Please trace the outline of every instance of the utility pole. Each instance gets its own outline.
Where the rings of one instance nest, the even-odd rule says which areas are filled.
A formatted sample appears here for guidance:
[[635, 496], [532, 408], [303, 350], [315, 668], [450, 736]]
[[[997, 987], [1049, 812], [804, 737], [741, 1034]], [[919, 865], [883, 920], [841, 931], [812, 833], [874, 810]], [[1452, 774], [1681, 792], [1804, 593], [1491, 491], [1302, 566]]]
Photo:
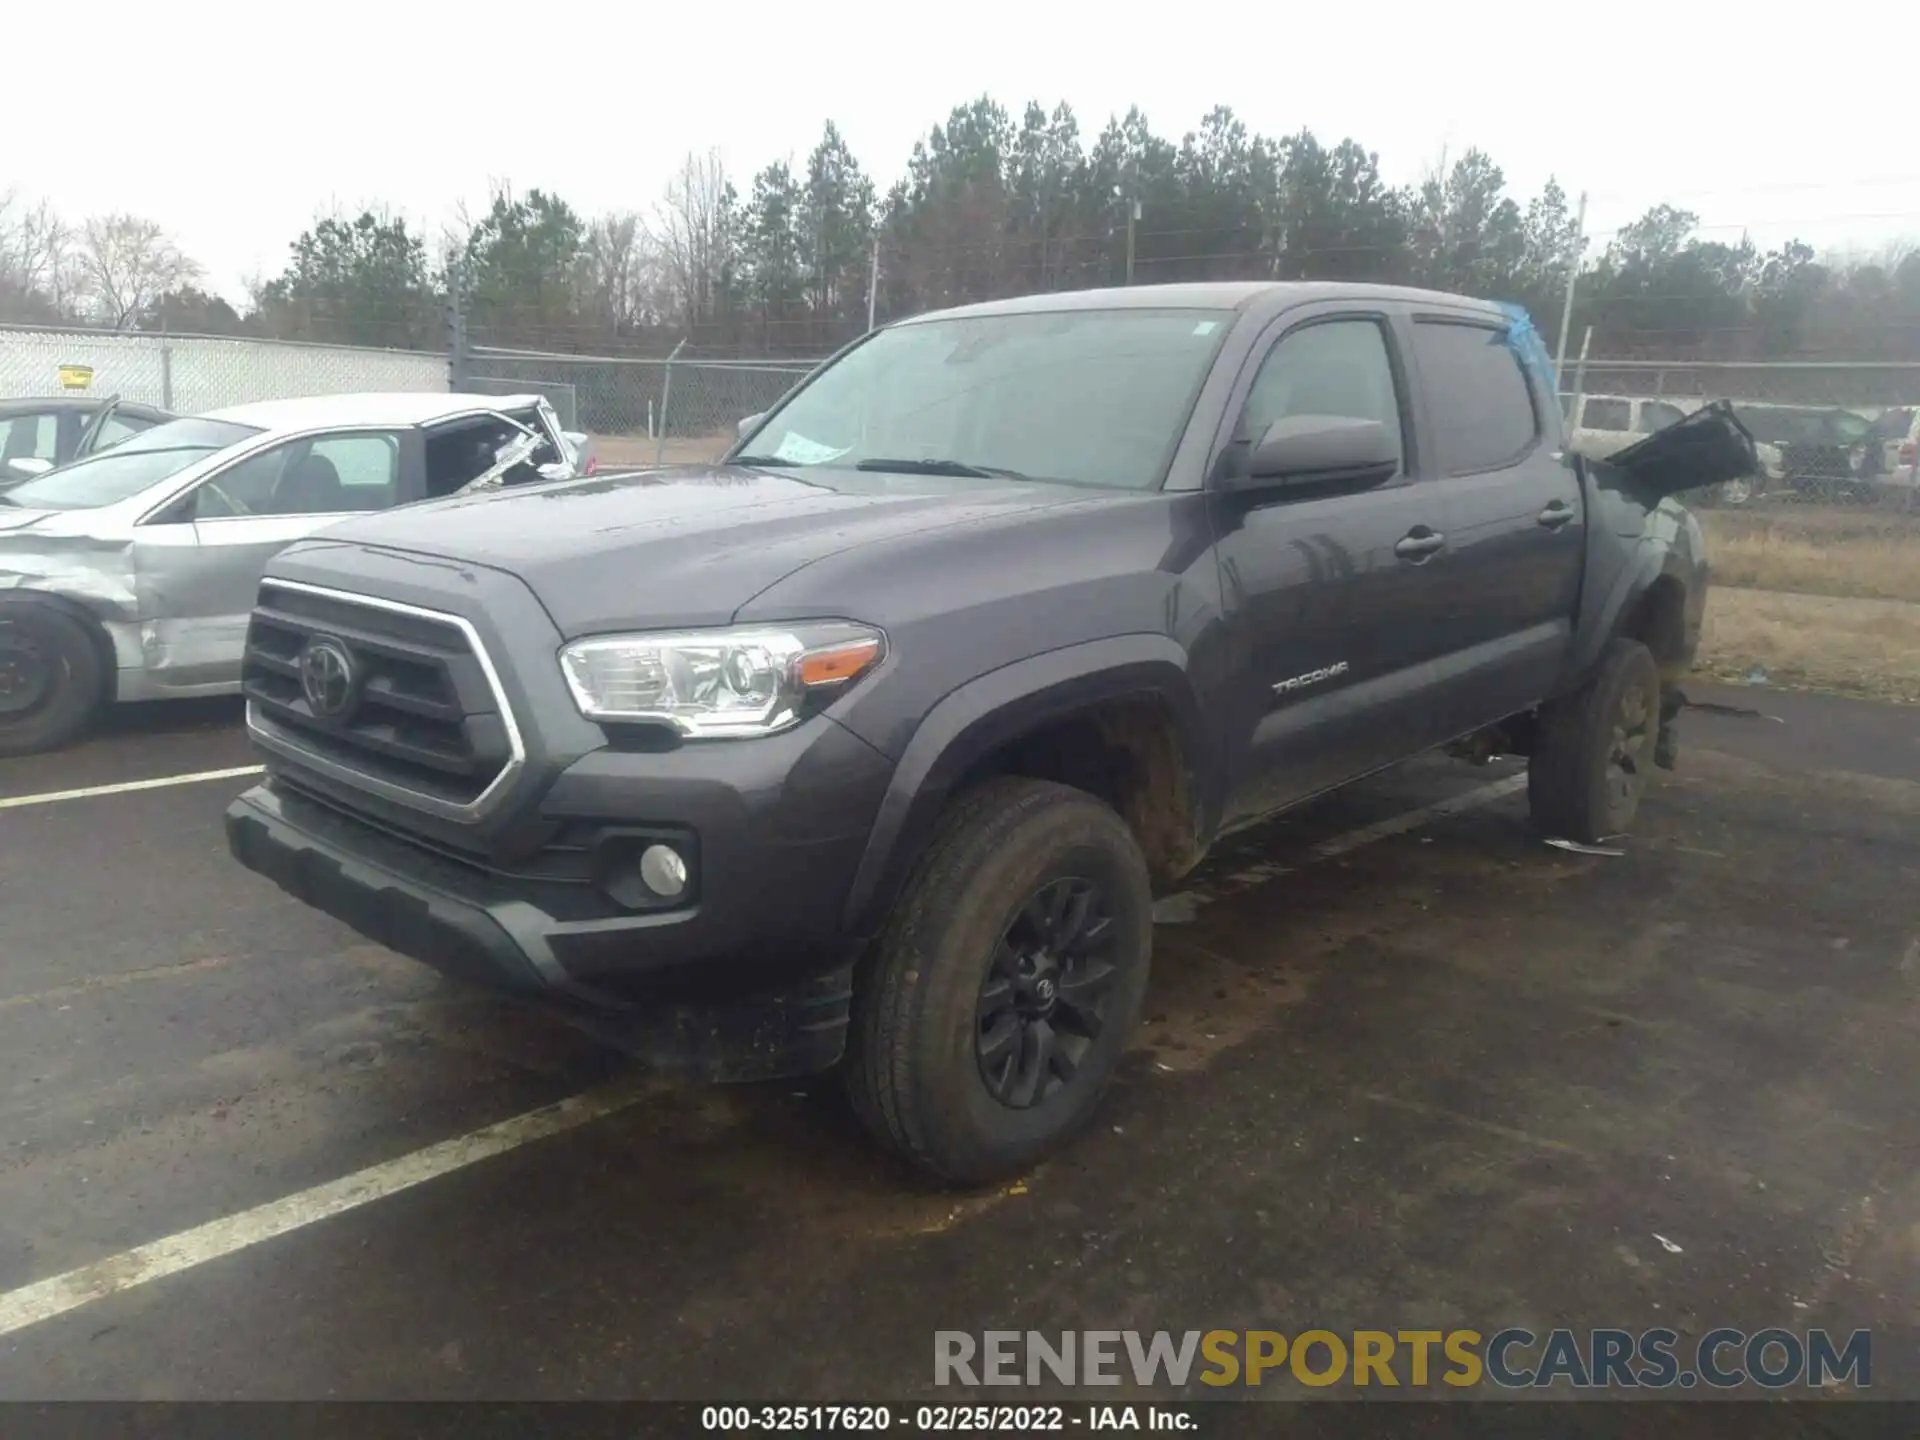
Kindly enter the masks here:
[[465, 267], [463, 257], [455, 256], [447, 266], [449, 297], [449, 371], [450, 389], [457, 393], [464, 391], [468, 381], [467, 331], [465, 305]]
[[872, 244], [869, 291], [867, 320], [869, 333], [875, 328], [877, 308], [877, 288], [879, 276], [880, 248], [879, 234], [876, 230]]
[[1564, 368], [1577, 282], [1584, 254], [1584, 224], [1587, 205], [1587, 194], [1583, 191], [1579, 200], [1575, 230], [1568, 257], [1565, 293], [1556, 351], [1555, 368], [1555, 384], [1560, 385]]
[[1134, 277], [1135, 245], [1135, 223], [1141, 218], [1142, 212], [1141, 203], [1137, 198], [1130, 202], [1127, 225], [1126, 260], [1126, 272], [1125, 283], [1129, 286], [1133, 285]]

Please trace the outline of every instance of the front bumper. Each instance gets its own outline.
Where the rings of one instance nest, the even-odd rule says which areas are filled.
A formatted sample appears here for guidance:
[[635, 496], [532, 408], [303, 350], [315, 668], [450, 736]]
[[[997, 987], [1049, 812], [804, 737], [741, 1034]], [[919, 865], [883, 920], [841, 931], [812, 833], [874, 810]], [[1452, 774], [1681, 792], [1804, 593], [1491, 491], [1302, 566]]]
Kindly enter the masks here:
[[[667, 1069], [692, 1070], [708, 1079], [745, 1079], [810, 1073], [834, 1064], [844, 1047], [854, 943], [841, 933], [839, 917], [867, 836], [797, 836], [750, 797], [733, 792], [734, 805], [699, 808], [696, 887], [683, 907], [632, 911], [589, 883], [557, 887], [387, 825], [307, 788], [298, 774], [275, 774], [234, 800], [225, 817], [230, 850], [240, 863], [369, 938], [460, 980], [547, 1002], [598, 1036]], [[660, 814], [656, 787], [634, 776], [632, 786], [656, 794], [656, 806], [615, 814]], [[600, 754], [586, 768], [626, 767], [628, 758]], [[604, 803], [609, 789], [603, 774], [586, 788]], [[548, 807], [564, 803], [565, 781], [548, 792]], [[831, 744], [867, 747], [842, 731]], [[738, 824], [714, 823], [730, 813]]]

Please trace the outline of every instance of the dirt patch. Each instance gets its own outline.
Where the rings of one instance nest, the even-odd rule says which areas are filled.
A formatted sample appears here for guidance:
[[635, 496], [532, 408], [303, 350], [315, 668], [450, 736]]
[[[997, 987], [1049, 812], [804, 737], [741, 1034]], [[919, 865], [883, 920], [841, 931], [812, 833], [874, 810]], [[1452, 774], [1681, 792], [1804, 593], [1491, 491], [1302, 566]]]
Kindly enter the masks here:
[[1759, 666], [1772, 684], [1920, 704], [1920, 604], [1880, 599], [1846, 598], [1716, 585], [1709, 592], [1697, 670], [1737, 681]]
[[662, 464], [696, 464], [716, 462], [734, 441], [730, 431], [700, 437], [669, 437], [664, 444], [652, 437], [625, 435], [595, 435], [591, 438], [601, 467], [623, 467]]
[[1703, 511], [1700, 517], [1708, 538], [1708, 552], [1715, 585], [1854, 598], [1920, 602], [1920, 513], [1886, 509], [1807, 509], [1753, 512]]

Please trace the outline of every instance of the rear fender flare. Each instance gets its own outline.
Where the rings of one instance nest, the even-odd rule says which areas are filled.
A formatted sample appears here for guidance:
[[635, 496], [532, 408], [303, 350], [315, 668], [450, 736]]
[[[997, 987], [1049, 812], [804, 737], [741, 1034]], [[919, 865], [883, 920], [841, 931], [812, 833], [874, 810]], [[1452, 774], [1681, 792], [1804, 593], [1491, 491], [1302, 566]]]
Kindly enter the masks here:
[[1209, 776], [1196, 770], [1196, 763], [1210, 752], [1184, 649], [1165, 635], [1139, 634], [1088, 642], [1055, 650], [990, 671], [951, 692], [923, 718], [901, 756], [879, 808], [846, 902], [845, 923], [848, 934], [864, 939], [877, 932], [905, 886], [953, 789], [976, 763], [1002, 745], [1053, 720], [1103, 701], [1150, 696], [1166, 704], [1175, 722], [1188, 779], [1187, 794], [1195, 836], [1204, 835], [1216, 806]]
[[1670, 575], [1690, 598], [1699, 582], [1684, 559], [1669, 545], [1649, 536], [1637, 544], [1629, 561], [1618, 571], [1601, 601], [1584, 615], [1556, 692], [1563, 693], [1576, 688], [1590, 673], [1611, 640], [1619, 633], [1634, 609], [1659, 580]]

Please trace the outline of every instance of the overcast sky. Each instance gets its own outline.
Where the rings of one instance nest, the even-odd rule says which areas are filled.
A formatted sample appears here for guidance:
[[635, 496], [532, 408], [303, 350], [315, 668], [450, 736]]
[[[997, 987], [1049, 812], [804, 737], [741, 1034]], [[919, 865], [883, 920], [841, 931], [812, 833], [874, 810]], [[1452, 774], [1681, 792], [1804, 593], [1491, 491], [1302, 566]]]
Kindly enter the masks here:
[[80, 8], [27, 0], [9, 7], [0, 189], [49, 200], [67, 217], [126, 210], [160, 221], [205, 268], [210, 286], [239, 301], [248, 277], [278, 273], [289, 241], [324, 211], [384, 204], [437, 231], [463, 203], [480, 210], [494, 182], [553, 190], [585, 213], [650, 207], [687, 149], [719, 146], [744, 193], [753, 170], [783, 155], [801, 162], [831, 117], [883, 191], [928, 127], [983, 90], [1017, 113], [1028, 98], [1072, 104], [1086, 139], [1134, 102], [1175, 142], [1213, 104], [1228, 103], [1252, 129], [1278, 136], [1307, 126], [1329, 143], [1349, 134], [1377, 152], [1390, 182], [1413, 180], [1446, 150], [1488, 149], [1522, 197], [1554, 174], [1572, 194], [1591, 192], [1589, 233], [1604, 234], [1662, 199], [1696, 210], [1716, 238], [1873, 247], [1920, 230], [1920, 60], [1911, 15], [1891, 4], [1848, 4], [1803, 11], [1702, 3], [1262, 4], [963, 0], [938, 3], [580, 0], [534, 5], [346, 0], [294, 7], [212, 0], [95, 0]]

